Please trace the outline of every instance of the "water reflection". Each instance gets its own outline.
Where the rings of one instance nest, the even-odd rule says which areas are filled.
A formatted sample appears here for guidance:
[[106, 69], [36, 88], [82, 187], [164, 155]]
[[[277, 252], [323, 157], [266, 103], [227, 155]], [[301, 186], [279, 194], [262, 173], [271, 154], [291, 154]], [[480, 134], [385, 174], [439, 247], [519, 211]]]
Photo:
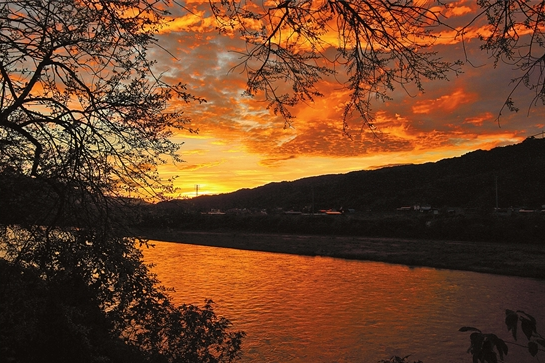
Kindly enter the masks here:
[[296, 256], [160, 242], [155, 242], [156, 248], [144, 251], [146, 260], [156, 264], [154, 270], [165, 285], [177, 289], [173, 299], [178, 303], [193, 303], [201, 305], [207, 297], [216, 301], [218, 313], [229, 318], [237, 328], [246, 331], [243, 362], [375, 362], [395, 354], [404, 355], [411, 354], [411, 359], [421, 359], [425, 362], [470, 362], [472, 358], [466, 353], [469, 343], [468, 335], [458, 332], [459, 327], [466, 325], [476, 326], [487, 332], [503, 333], [500, 337], [509, 338], [503, 323], [505, 308], [527, 310], [543, 323], [545, 314], [540, 302], [545, 300], [545, 284], [541, 281], [464, 272], [423, 268], [409, 268], [405, 266], [317, 257]]

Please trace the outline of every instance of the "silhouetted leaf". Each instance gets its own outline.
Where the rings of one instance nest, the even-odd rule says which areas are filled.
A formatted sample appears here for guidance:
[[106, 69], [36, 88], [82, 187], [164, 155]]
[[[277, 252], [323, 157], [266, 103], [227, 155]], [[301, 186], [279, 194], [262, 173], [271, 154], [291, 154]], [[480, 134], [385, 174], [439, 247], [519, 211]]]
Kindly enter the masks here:
[[490, 339], [490, 335], [485, 335], [485, 339], [483, 343], [482, 348], [484, 352], [489, 352], [493, 351], [494, 344], [492, 339], [491, 341]]
[[481, 333], [482, 332], [478, 329], [473, 327], [462, 327], [458, 330], [461, 332], [474, 331]]
[[536, 325], [531, 321], [524, 317], [520, 317], [521, 319], [521, 327], [528, 340], [530, 340], [533, 334], [536, 330]]
[[475, 347], [476, 348], [480, 349], [484, 340], [484, 335], [480, 332], [475, 332], [470, 335], [470, 339], [472, 343]]
[[518, 314], [513, 311], [509, 310], [506, 310], [506, 315], [505, 324], [507, 325], [508, 331], [511, 331], [514, 339], [516, 342], [517, 338], [516, 335], [517, 331], [518, 321]]
[[542, 346], [545, 347], [545, 339], [536, 339], [535, 341]]
[[484, 352], [484, 361], [490, 363], [497, 363], [497, 356], [495, 352], [491, 351], [488, 351]]
[[531, 355], [535, 357], [538, 352], [538, 346], [536, 342], [531, 341], [531, 342], [528, 343], [528, 349]]
[[503, 358], [505, 357], [503, 356], [508, 354], [508, 347], [504, 341], [504, 340], [501, 339], [497, 337], [495, 343], [498, 351], [500, 355], [501, 360], [505, 359]]
[[521, 310], [517, 310], [517, 313], [525, 315], [527, 318], [534, 326], [535, 327], [537, 323], [536, 319], [531, 315]]

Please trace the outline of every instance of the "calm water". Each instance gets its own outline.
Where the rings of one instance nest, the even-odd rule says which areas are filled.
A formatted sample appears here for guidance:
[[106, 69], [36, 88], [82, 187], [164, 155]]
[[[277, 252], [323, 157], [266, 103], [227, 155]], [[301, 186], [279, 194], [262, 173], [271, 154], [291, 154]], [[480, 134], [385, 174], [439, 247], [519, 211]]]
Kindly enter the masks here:
[[[175, 302], [202, 305], [205, 299], [210, 298], [216, 303], [216, 313], [230, 319], [237, 330], [244, 330], [247, 334], [243, 346], [244, 353], [242, 362], [284, 363], [376, 362], [394, 355], [411, 355], [411, 360], [422, 359], [424, 363], [439, 362], [471, 362], [471, 356], [465, 352], [469, 346], [469, 333], [458, 332], [459, 327], [466, 325], [478, 327], [485, 332], [493, 332], [505, 339], [510, 338], [503, 322], [505, 309], [520, 309], [533, 315], [545, 325], [545, 281], [530, 279], [505, 277], [477, 273], [409, 267], [381, 263], [266, 253], [153, 241], [155, 248], [144, 250], [145, 260], [156, 265], [153, 270], [165, 285], [177, 289], [173, 296]], [[511, 346], [506, 362], [536, 362], [525, 353], [517, 354], [517, 348]], [[538, 331], [545, 334], [545, 329], [538, 325]]]

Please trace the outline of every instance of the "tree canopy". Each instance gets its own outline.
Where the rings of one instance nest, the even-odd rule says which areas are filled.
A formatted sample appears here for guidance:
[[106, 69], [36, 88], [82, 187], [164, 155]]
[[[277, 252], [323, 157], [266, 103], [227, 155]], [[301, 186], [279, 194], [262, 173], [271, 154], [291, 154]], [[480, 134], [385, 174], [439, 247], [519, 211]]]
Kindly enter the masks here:
[[147, 58], [147, 49], [156, 42], [154, 36], [164, 20], [165, 11], [153, 2], [135, 0], [126, 2], [80, 1], [3, 1], [0, 6], [1, 22], [1, 64], [1, 106], [0, 120], [2, 143], [2, 165], [32, 176], [93, 185], [108, 186], [108, 192], [114, 192], [115, 187], [132, 185], [149, 186], [157, 182], [149, 171], [166, 155], [176, 157], [177, 146], [168, 139], [174, 129], [186, 129], [188, 120], [180, 109], [173, 106], [176, 99], [187, 101], [195, 99], [185, 89], [183, 84], [168, 85], [152, 72], [153, 61]]
[[1, 279], [0, 290], [1, 361], [80, 361], [229, 362], [239, 357], [242, 332], [230, 332], [230, 322], [215, 315], [210, 302], [202, 308], [191, 306], [174, 307], [167, 291], [145, 265], [138, 244], [146, 244], [125, 228], [122, 199], [131, 189], [156, 194], [169, 185], [156, 172], [156, 166], [168, 157], [176, 159], [178, 146], [169, 139], [173, 130], [189, 129], [182, 107], [185, 102], [199, 100], [186, 91], [183, 84], [168, 84], [153, 72], [153, 62], [147, 55], [148, 49], [156, 44], [155, 35], [165, 19], [167, 3], [139, 0], [120, 1], [84, 0], [0, 1], [0, 186], [3, 209], [0, 232]]
[[250, 1], [222, 0], [211, 4], [221, 32], [237, 32], [246, 40], [247, 48], [241, 52], [242, 61], [239, 65], [247, 74], [247, 93], [251, 95], [262, 93], [275, 112], [283, 116], [288, 124], [293, 117], [289, 107], [321, 95], [316, 86], [320, 80], [333, 76], [345, 87], [348, 93], [343, 116], [345, 131], [348, 127], [347, 119], [355, 112], [369, 128], [373, 128], [371, 108], [374, 99], [388, 99], [395, 88], [415, 87], [422, 92], [424, 80], [444, 79], [462, 72], [464, 63], [471, 63], [471, 59], [462, 53], [460, 60], [446, 60], [438, 53], [430, 49], [442, 36], [463, 39], [475, 23], [482, 26], [480, 34], [481, 50], [498, 62], [508, 63], [518, 70], [518, 76], [513, 81], [513, 89], [499, 113], [506, 107], [517, 110], [511, 98], [512, 93], [521, 85], [535, 91], [534, 103], [545, 101], [544, 74], [545, 52], [543, 48], [545, 25], [544, 10], [545, 2], [521, 0], [477, 1], [478, 12], [464, 24], [454, 24], [447, 16], [453, 6], [452, 2], [399, 0], [395, 1], [370, 0], [366, 1], [324, 0]]

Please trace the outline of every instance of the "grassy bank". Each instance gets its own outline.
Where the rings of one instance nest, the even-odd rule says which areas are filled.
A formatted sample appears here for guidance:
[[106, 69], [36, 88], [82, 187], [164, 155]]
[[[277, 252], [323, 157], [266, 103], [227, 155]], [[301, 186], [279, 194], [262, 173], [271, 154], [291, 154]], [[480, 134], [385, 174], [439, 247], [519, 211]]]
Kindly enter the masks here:
[[177, 242], [210, 246], [313, 256], [327, 256], [339, 258], [376, 261], [409, 265], [480, 272], [505, 275], [545, 279], [545, 244], [499, 243], [414, 239], [374, 238], [342, 236], [327, 236], [288, 234], [264, 234], [240, 232], [188, 232], [179, 229], [164, 229], [148, 229], [142, 231], [142, 236], [154, 240]]

